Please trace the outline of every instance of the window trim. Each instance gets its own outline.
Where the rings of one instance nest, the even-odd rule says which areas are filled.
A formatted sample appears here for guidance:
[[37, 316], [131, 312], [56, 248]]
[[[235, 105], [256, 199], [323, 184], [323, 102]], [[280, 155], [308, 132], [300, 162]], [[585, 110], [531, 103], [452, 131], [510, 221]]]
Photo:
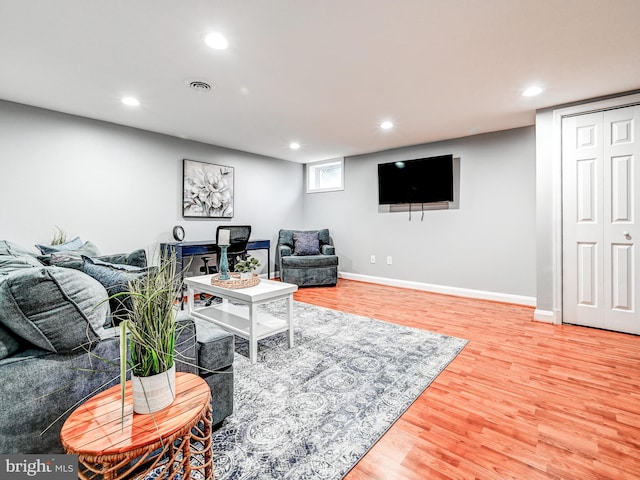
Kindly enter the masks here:
[[[344, 157], [335, 158], [308, 163], [305, 166], [305, 193], [318, 193], [334, 191], [340, 191], [344, 190]], [[340, 185], [335, 187], [321, 188], [311, 188], [309, 184], [310, 177], [309, 177], [311, 170], [317, 170], [319, 167], [333, 165], [335, 164], [339, 164], [340, 176]]]

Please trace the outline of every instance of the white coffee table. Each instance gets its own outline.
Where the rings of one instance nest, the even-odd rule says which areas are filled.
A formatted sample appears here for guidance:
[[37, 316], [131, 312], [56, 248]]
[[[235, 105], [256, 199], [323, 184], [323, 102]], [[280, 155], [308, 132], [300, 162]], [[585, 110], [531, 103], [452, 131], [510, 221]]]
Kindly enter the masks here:
[[[211, 284], [211, 275], [184, 278], [188, 297], [187, 304], [188, 312], [194, 317], [209, 321], [219, 325], [226, 330], [248, 340], [249, 344], [249, 356], [251, 363], [256, 363], [257, 357], [257, 344], [259, 340], [281, 332], [288, 331], [288, 343], [290, 349], [294, 344], [292, 316], [293, 308], [293, 293], [299, 289], [297, 285], [263, 279], [256, 285], [248, 288], [230, 289]], [[257, 305], [281, 299], [287, 299], [287, 309], [286, 320], [264, 312], [258, 312]], [[195, 309], [194, 302], [194, 292], [206, 293], [223, 299], [223, 303]]]

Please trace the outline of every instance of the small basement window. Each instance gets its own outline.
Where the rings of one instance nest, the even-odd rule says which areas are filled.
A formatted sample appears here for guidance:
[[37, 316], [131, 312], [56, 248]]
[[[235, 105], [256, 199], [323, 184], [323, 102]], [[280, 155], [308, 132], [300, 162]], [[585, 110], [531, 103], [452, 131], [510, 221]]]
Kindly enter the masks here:
[[344, 190], [344, 158], [338, 158], [306, 164], [306, 193], [311, 193]]

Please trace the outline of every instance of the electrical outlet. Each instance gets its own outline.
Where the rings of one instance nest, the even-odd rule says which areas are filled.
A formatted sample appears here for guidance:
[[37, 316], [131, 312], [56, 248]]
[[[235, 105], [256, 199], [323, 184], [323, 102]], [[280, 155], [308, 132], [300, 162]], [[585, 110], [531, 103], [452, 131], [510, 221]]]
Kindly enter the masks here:
[[370, 257], [370, 263], [373, 264], [376, 262], [376, 258], [375, 255], [372, 254]]
[[391, 256], [387, 256], [386, 261], [387, 265], [392, 265], [392, 258]]

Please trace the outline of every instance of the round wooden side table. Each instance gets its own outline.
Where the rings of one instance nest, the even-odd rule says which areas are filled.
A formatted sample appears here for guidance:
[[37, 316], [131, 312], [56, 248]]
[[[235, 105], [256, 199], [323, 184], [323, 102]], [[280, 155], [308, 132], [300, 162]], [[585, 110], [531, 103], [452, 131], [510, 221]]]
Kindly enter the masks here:
[[188, 373], [176, 373], [176, 398], [172, 404], [159, 412], [143, 415], [134, 413], [130, 380], [127, 382], [123, 417], [119, 384], [96, 395], [77, 408], [65, 422], [61, 431], [61, 440], [67, 454], [79, 454], [79, 478], [85, 480], [101, 478], [107, 480], [141, 479], [153, 471], [162, 472], [156, 477], [171, 479], [178, 478], [189, 479], [195, 471], [201, 473], [196, 478], [213, 479], [213, 473], [211, 393], [208, 384], [196, 375]]

